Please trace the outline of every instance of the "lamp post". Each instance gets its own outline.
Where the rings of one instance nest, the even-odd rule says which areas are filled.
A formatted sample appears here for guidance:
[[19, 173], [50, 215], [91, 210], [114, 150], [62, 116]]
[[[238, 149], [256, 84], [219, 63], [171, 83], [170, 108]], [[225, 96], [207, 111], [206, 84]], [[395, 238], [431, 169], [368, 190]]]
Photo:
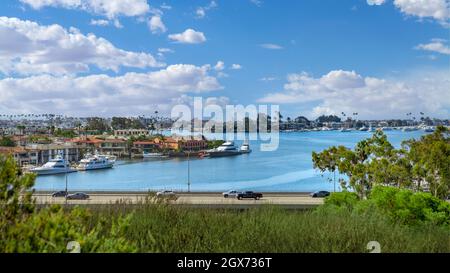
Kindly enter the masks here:
[[188, 193], [190, 193], [190, 184], [191, 186], [190, 177], [190, 151], [188, 151], [188, 184], [187, 182], [188, 186]]
[[68, 179], [67, 170], [65, 173], [65, 203], [67, 206], [67, 202], [68, 188]]

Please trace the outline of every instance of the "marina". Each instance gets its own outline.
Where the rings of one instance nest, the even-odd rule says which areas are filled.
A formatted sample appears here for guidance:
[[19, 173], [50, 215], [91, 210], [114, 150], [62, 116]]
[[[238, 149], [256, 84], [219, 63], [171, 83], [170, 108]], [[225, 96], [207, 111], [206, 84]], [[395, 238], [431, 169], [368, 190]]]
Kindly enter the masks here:
[[[195, 156], [158, 158], [150, 160], [143, 159], [117, 160], [113, 168], [84, 172], [68, 173], [68, 186], [70, 191], [80, 190], [93, 191], [145, 191], [172, 190], [184, 192], [188, 191], [188, 168], [190, 173], [190, 189], [194, 192], [207, 192], [231, 190], [248, 190], [283, 192], [309, 192], [317, 190], [333, 190], [333, 184], [329, 180], [333, 175], [322, 175], [318, 172], [313, 170], [311, 156], [312, 151], [320, 151], [334, 145], [342, 145], [352, 148], [358, 141], [370, 137], [372, 133], [364, 131], [354, 131], [343, 133], [336, 131], [286, 132], [280, 133], [279, 148], [272, 152], [263, 152], [258, 148], [262, 141], [254, 141], [251, 135], [249, 142], [252, 152], [239, 155], [213, 158]], [[35, 189], [53, 191], [65, 189], [65, 175], [37, 176]], [[400, 130], [386, 131], [388, 139], [398, 148], [402, 141], [412, 138], [418, 138], [426, 133], [422, 130], [404, 132]], [[205, 136], [209, 139], [219, 139], [221, 135], [212, 134]], [[238, 134], [236, 139], [245, 139], [244, 135]], [[236, 146], [244, 143], [235, 141]]]

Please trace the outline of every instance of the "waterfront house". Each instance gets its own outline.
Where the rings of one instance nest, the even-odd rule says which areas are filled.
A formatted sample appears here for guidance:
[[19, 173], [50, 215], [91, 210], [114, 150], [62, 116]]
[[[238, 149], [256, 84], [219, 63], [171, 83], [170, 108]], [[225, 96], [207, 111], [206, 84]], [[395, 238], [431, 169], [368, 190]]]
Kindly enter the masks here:
[[37, 165], [36, 153], [30, 153], [23, 147], [0, 147], [0, 154], [2, 154], [7, 156], [11, 155], [17, 163], [19, 166], [23, 166], [29, 164]]
[[142, 156], [144, 152], [147, 153], [151, 153], [156, 151], [159, 150], [159, 145], [154, 142], [155, 141], [135, 141], [134, 143], [133, 141], [132, 152], [132, 157], [138, 157]]
[[29, 151], [31, 157], [34, 159], [30, 161], [30, 164], [35, 165], [39, 165], [44, 164], [51, 159], [56, 157], [56, 156], [60, 155], [68, 161], [71, 162], [77, 162], [81, 159], [82, 153], [82, 149], [85, 148], [74, 143], [68, 142], [62, 143], [40, 144], [30, 144], [24, 147]]
[[126, 140], [119, 138], [117, 138], [109, 139], [108, 138], [103, 140], [100, 144], [99, 151], [101, 154], [105, 154], [114, 155], [120, 157], [127, 156], [129, 155], [129, 151], [128, 147], [127, 142]]
[[205, 149], [208, 147], [208, 144], [206, 140], [202, 138], [203, 139], [189, 138], [183, 138], [179, 140], [180, 149], [184, 151], [197, 151]]
[[87, 150], [91, 152], [94, 152], [99, 149], [101, 144], [103, 141], [103, 140], [95, 138], [96, 137], [82, 137], [80, 138], [75, 138], [70, 140], [70, 142], [72, 142], [82, 146]]
[[153, 139], [153, 141], [157, 146], [158, 144], [159, 149], [164, 150], [179, 150], [180, 148], [179, 142], [173, 138], [171, 137], [165, 137], [163, 138], [157, 137]]
[[40, 165], [44, 164], [53, 158], [59, 155], [61, 156], [70, 162], [77, 162], [81, 159], [83, 147], [80, 146], [74, 143], [67, 142], [65, 143], [37, 144], [27, 144], [26, 146], [12, 147], [0, 147], [0, 153], [9, 155], [13, 156], [19, 166], [29, 165]]
[[158, 137], [153, 140], [158, 146], [161, 150], [184, 151], [197, 151], [205, 149], [209, 146], [205, 138], [201, 137], [202, 138], [188, 137], [174, 136], [172, 137], [158, 138]]
[[125, 137], [136, 136], [134, 137], [143, 136], [147, 136], [150, 134], [149, 130], [143, 129], [126, 129], [124, 130], [114, 130], [114, 136]]

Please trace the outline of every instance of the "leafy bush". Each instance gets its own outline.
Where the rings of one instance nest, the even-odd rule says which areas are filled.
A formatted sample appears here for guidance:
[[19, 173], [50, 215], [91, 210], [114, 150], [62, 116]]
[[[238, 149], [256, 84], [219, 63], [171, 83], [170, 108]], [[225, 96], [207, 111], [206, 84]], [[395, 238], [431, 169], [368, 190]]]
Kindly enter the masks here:
[[351, 209], [356, 205], [359, 200], [359, 198], [357, 194], [353, 192], [343, 191], [345, 192], [339, 192], [331, 193], [331, 195], [326, 198], [325, 199], [325, 204], [328, 205], [333, 205], [339, 207], [344, 207], [350, 209]]
[[354, 193], [350, 192], [332, 193], [325, 201], [324, 207], [339, 209], [344, 209], [351, 210], [355, 213], [360, 214], [366, 214], [374, 211], [389, 218], [393, 222], [406, 225], [428, 224], [432, 224], [440, 226], [450, 226], [450, 203], [433, 196], [428, 193], [418, 192], [414, 192], [410, 190], [400, 189], [393, 187], [377, 186], [372, 189], [370, 194], [366, 200], [359, 200], [358, 196]]
[[108, 214], [98, 218], [95, 225], [89, 226], [88, 221], [92, 216], [89, 210], [76, 207], [67, 211], [60, 206], [53, 206], [37, 210], [34, 205], [31, 189], [34, 184], [35, 174], [21, 174], [16, 165], [13, 158], [0, 155], [0, 252], [63, 252], [68, 251], [67, 244], [71, 241], [79, 242], [82, 252], [132, 252], [136, 250], [135, 246], [123, 238], [128, 229], [130, 220], [133, 214], [129, 214], [125, 217], [117, 215], [105, 225]]
[[92, 216], [87, 210], [77, 207], [65, 213], [61, 206], [54, 206], [40, 210], [27, 218], [16, 222], [8, 228], [1, 234], [0, 251], [5, 253], [12, 252], [29, 253], [36, 252], [42, 253], [57, 252], [68, 252], [67, 246], [70, 241], [75, 241], [80, 244], [80, 252], [135, 252], [135, 247], [123, 238], [129, 223], [130, 216], [126, 218], [119, 217], [114, 223], [111, 229], [105, 229], [102, 225], [102, 220], [92, 229], [88, 229], [86, 223], [87, 219]]
[[379, 210], [386, 214], [395, 221], [406, 224], [416, 224], [422, 222], [430, 222], [439, 225], [450, 225], [450, 203], [449, 203], [431, 195], [432, 194], [421, 192], [413, 192], [409, 190], [401, 189], [390, 187], [375, 187], [372, 191], [367, 202], [372, 202]]

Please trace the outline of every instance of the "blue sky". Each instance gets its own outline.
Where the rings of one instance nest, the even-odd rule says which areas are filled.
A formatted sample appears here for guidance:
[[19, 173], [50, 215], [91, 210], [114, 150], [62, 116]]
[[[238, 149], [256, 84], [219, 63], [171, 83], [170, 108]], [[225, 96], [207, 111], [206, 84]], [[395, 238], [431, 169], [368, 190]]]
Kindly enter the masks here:
[[[66, 0], [5, 0], [0, 5], [0, 16], [4, 17], [0, 30], [0, 39], [20, 39], [10, 35], [12, 30], [28, 37], [31, 49], [27, 49], [27, 57], [13, 50], [15, 41], [0, 45], [0, 60], [8, 60], [0, 69], [0, 112], [43, 112], [51, 108], [52, 112], [71, 115], [134, 115], [151, 113], [155, 108], [167, 114], [174, 103], [189, 102], [191, 97], [200, 95], [220, 104], [237, 104], [270, 103], [279, 104], [286, 117], [304, 115], [313, 118], [319, 115], [346, 112], [358, 112], [365, 118], [403, 117], [407, 111], [425, 111], [429, 116], [448, 117], [450, 112], [449, 0], [432, 0], [422, 5], [406, 0], [339, 0], [270, 1], [232, 0], [162, 1], [128, 0], [128, 7], [113, 6], [99, 10], [103, 0]], [[110, 64], [105, 56], [96, 57], [102, 45], [85, 57], [73, 56], [79, 51], [61, 50], [62, 60], [54, 60], [51, 51], [42, 55], [41, 41], [24, 30], [25, 21], [31, 21], [44, 28], [56, 24], [69, 33], [72, 27], [85, 38], [90, 32], [98, 39], [103, 38], [117, 50], [147, 54], [148, 62], [142, 64], [133, 57], [115, 51], [107, 52], [115, 64]], [[192, 28], [194, 42], [170, 39], [171, 35], [182, 33]], [[46, 38], [58, 49], [72, 39], [62, 36]], [[156, 27], [152, 33], [149, 23], [152, 17], [158, 17], [163, 26]], [[84, 69], [68, 68], [71, 60]], [[101, 20], [106, 26], [92, 25], [92, 20]], [[20, 19], [12, 27], [10, 23], [13, 17]], [[83, 46], [70, 44], [84, 53]], [[77, 98], [72, 92], [78, 92], [82, 96]], [[158, 53], [163, 48], [172, 51]], [[43, 86], [33, 85], [34, 80]]]

